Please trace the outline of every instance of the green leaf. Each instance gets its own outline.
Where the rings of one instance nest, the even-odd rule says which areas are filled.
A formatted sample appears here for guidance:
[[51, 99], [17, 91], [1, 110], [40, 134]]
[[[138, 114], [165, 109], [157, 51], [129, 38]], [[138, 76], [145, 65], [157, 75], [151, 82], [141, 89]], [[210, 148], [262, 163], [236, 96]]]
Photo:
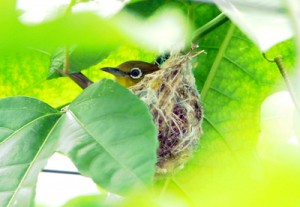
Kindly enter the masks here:
[[[251, 40], [259, 46], [262, 51], [266, 51], [267, 50], [278, 43], [290, 38], [293, 36], [292, 26], [288, 14], [287, 9], [284, 2], [280, 0], [267, 0], [263, 1], [255, 0], [247, 0], [240, 2], [229, 0], [225, 2], [220, 0], [213, 0], [223, 12], [249, 36]], [[276, 22], [276, 25], [273, 24]]]
[[156, 155], [156, 151], [158, 146], [157, 135], [157, 131], [153, 122], [152, 117], [144, 103], [126, 89], [113, 81], [105, 79], [90, 86], [68, 107], [67, 111], [58, 124], [63, 131], [61, 135], [63, 142], [60, 150], [71, 158], [79, 170], [84, 175], [89, 176], [98, 184], [109, 191], [117, 193], [123, 193], [136, 187], [148, 185], [152, 182], [155, 171]]
[[[251, 151], [255, 148], [259, 130], [259, 116], [260, 106], [263, 100], [274, 90], [274, 86], [281, 78], [279, 71], [275, 64], [270, 63], [263, 58], [259, 50], [245, 35], [240, 32], [236, 26], [231, 23], [224, 26], [200, 41], [201, 48], [207, 52], [207, 57], [198, 57], [199, 63], [199, 67], [195, 70], [195, 75], [197, 79], [198, 87], [201, 91], [201, 97], [204, 103], [205, 113], [205, 122], [206, 132], [203, 139], [208, 136], [210, 139], [218, 137], [219, 141], [223, 142], [225, 148], [233, 155], [238, 151], [242, 152]], [[279, 47], [273, 51], [286, 57], [285, 60], [290, 66], [294, 59], [291, 55], [295, 53], [287, 41], [284, 47]], [[240, 156], [236, 156], [238, 161]]]
[[[201, 139], [199, 148], [193, 159], [188, 163], [187, 167], [175, 176], [170, 187], [174, 191], [179, 191], [195, 204], [204, 203], [208, 206], [235, 206], [234, 203], [243, 203], [248, 202], [244, 195], [249, 195], [259, 185], [259, 181], [253, 182], [253, 178], [259, 177], [260, 165], [256, 159], [256, 146], [260, 128], [260, 107], [262, 102], [269, 94], [275, 90], [274, 85], [279, 89], [278, 83], [282, 83], [281, 77], [276, 64], [270, 63], [263, 58], [258, 48], [243, 34], [231, 23], [227, 23], [201, 39], [199, 43], [200, 48], [205, 50], [208, 54], [198, 56], [197, 67], [194, 71], [198, 88], [201, 92], [201, 98], [203, 103], [205, 119], [203, 123], [203, 129], [204, 133]], [[277, 53], [284, 56], [286, 61], [290, 66], [294, 58], [295, 51], [290, 46], [290, 42], [285, 42], [281, 47], [272, 49]]]
[[[60, 77], [63, 75], [59, 72], [63, 72], [65, 58], [65, 54], [66, 50], [63, 48], [59, 48], [52, 53], [50, 61], [49, 70], [48, 76], [47, 79], [51, 79]], [[68, 49], [70, 52], [70, 53], [73, 51], [74, 47], [72, 47]]]
[[[71, 73], [75, 73], [88, 68], [98, 63], [109, 55], [110, 51], [100, 47], [88, 46], [80, 45], [76, 46], [74, 45], [68, 49], [69, 53], [69, 72]], [[64, 48], [60, 48], [53, 52], [51, 59], [49, 71], [48, 79], [55, 78], [61, 76], [59, 72], [57, 71], [62, 71], [64, 67], [66, 49]]]
[[145, 17], [149, 17], [150, 16], [159, 8], [164, 5], [161, 0], [153, 0], [151, 1], [136, 1], [130, 2], [130, 3], [126, 5], [124, 9], [130, 11], [128, 12], [133, 12]]
[[137, 14], [143, 17], [150, 17], [154, 13], [164, 7], [174, 8], [182, 10], [184, 12], [188, 12], [186, 11], [187, 5], [190, 3], [187, 1], [175, 0], [171, 1], [165, 0], [150, 0], [152, 1], [144, 0], [133, 0], [135, 1], [130, 1], [124, 8], [125, 11], [126, 9], [126, 12]]
[[51, 131], [61, 114], [57, 111], [44, 103], [36, 99], [25, 97], [12, 97], [10, 98], [0, 99], [0, 174], [1, 178], [0, 183], [0, 206], [20, 206], [24, 207], [28, 206], [32, 206], [35, 193], [35, 188], [38, 174], [45, 165], [48, 159], [56, 149], [57, 139], [50, 136]]
[[104, 204], [106, 199], [106, 195], [98, 196], [100, 195], [89, 195], [87, 196], [80, 196], [73, 199], [69, 201], [65, 204], [64, 203], [63, 207], [83, 207], [81, 206], [88, 207], [100, 207], [109, 206]]

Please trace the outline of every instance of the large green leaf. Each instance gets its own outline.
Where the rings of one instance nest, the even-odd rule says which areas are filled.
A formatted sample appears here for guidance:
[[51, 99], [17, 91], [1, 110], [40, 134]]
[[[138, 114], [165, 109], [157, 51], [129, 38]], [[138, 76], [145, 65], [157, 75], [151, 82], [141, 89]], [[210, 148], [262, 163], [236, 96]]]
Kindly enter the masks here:
[[[293, 35], [292, 27], [284, 1], [278, 0], [267, 0], [263, 1], [255, 0], [245, 0], [241, 2], [230, 0], [225, 1], [217, 0], [213, 0], [218, 6], [234, 23], [238, 25], [240, 29], [244, 31], [251, 39], [255, 43], [259, 46], [262, 51], [266, 51], [267, 50], [278, 43], [292, 37]], [[276, 25], [273, 23], [276, 22]]]
[[20, 206], [24, 207], [32, 205], [35, 192], [35, 187], [38, 174], [45, 165], [47, 160], [55, 150], [57, 146], [57, 139], [50, 136], [52, 129], [61, 115], [59, 112], [42, 102], [33, 98], [23, 97], [12, 97], [10, 98], [0, 99], [0, 178], [0, 206]]
[[[260, 128], [260, 106], [263, 100], [273, 91], [279, 88], [277, 84], [280, 79], [280, 74], [275, 64], [268, 63], [262, 56], [258, 48], [243, 34], [232, 23], [228, 23], [201, 39], [199, 43], [200, 48], [205, 50], [208, 54], [198, 56], [198, 66], [195, 70], [195, 75], [198, 87], [201, 92], [201, 98], [204, 106], [204, 118], [203, 129], [204, 133], [201, 139], [199, 148], [193, 159], [189, 163], [186, 168], [176, 175], [169, 186], [171, 191], [176, 191], [196, 205], [203, 202], [208, 206], [217, 206], [221, 205], [230, 206], [239, 205], [249, 198], [240, 192], [252, 193], [259, 183], [258, 179], [260, 167], [256, 159], [255, 151]], [[294, 52], [291, 44], [287, 42], [281, 46], [273, 49], [272, 53], [282, 54], [290, 65], [294, 58]]]
[[119, 193], [123, 193], [138, 186], [142, 186], [149, 185], [153, 179], [155, 170], [156, 156], [156, 151], [158, 146], [157, 135], [157, 131], [153, 122], [152, 117], [144, 103], [126, 89], [110, 80], [105, 79], [100, 82], [94, 84], [89, 87], [66, 109], [66, 113], [62, 118], [58, 124], [61, 138], [63, 140], [60, 150], [68, 155], [73, 161], [83, 175], [90, 176], [97, 183], [106, 189], [113, 192]]

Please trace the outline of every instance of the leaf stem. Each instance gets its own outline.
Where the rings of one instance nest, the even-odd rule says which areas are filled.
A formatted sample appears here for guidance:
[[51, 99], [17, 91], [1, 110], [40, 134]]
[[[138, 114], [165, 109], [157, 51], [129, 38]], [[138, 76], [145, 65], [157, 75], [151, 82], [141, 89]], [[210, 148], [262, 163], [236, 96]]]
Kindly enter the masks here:
[[91, 85], [92, 83], [93, 85], [93, 81], [92, 81], [83, 74], [81, 72], [77, 72], [79, 73], [68, 74], [68, 78], [69, 77], [78, 85], [83, 89], [84, 89]]
[[218, 53], [212, 66], [209, 73], [207, 78], [201, 91], [201, 99], [204, 100], [215, 76], [218, 68], [224, 55], [226, 49], [232, 37], [235, 28], [235, 24], [231, 24], [226, 36], [219, 49]]
[[273, 63], [277, 63], [276, 64], [284, 80], [291, 97], [296, 109], [299, 115], [300, 113], [300, 106], [295, 92], [293, 88], [290, 80], [288, 76], [288, 74], [284, 65], [284, 63], [281, 55], [278, 56], [273, 59], [269, 59], [266, 55], [267, 54], [263, 53], [264, 58], [269, 62]]
[[71, 75], [70, 70], [70, 50], [68, 46], [65, 46], [64, 57], [64, 65], [62, 73], [63, 76], [66, 76], [73, 80], [73, 81], [83, 89], [87, 88], [89, 85], [93, 84], [93, 81], [92, 81], [83, 74], [81, 72], [73, 73]]
[[65, 52], [64, 59], [64, 63], [63, 74], [67, 75], [68, 76], [69, 76], [70, 66], [70, 58], [69, 47], [67, 46], [65, 46], [65, 49], [64, 54]]
[[199, 39], [212, 31], [223, 24], [229, 20], [227, 16], [223, 13], [222, 13], [207, 23], [206, 24], [195, 31], [192, 38], [193, 42], [195, 42], [199, 41]]
[[72, 10], [72, 7], [76, 4], [76, 0], [71, 0], [70, 3], [67, 8], [65, 14], [65, 16], [69, 16], [67, 15], [71, 14]]

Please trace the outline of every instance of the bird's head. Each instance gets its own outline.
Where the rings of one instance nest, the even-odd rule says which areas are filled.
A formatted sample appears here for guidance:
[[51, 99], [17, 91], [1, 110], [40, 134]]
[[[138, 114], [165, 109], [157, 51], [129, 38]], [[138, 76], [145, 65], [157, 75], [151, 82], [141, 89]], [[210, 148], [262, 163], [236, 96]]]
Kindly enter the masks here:
[[126, 87], [129, 87], [134, 85], [143, 79], [146, 74], [149, 74], [158, 70], [160, 69], [157, 65], [141, 61], [128, 61], [123, 63], [116, 67], [105, 67], [100, 69], [114, 75], [115, 77], [117, 82]]

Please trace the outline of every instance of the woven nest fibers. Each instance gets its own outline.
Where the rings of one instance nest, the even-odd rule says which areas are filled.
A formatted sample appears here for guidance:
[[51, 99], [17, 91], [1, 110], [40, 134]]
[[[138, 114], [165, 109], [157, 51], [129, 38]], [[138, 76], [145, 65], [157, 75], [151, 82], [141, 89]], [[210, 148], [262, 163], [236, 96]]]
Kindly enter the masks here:
[[203, 110], [200, 101], [200, 96], [197, 90], [194, 77], [192, 71], [191, 59], [203, 51], [193, 54], [189, 53], [185, 55], [173, 55], [161, 66], [159, 71], [146, 75], [142, 81], [130, 88], [131, 91], [147, 104], [153, 116], [155, 122], [159, 131], [158, 137], [160, 144], [158, 151], [157, 174], [167, 174], [172, 173], [182, 168], [187, 160], [191, 155], [197, 145], [202, 133], [201, 125], [203, 116]]

